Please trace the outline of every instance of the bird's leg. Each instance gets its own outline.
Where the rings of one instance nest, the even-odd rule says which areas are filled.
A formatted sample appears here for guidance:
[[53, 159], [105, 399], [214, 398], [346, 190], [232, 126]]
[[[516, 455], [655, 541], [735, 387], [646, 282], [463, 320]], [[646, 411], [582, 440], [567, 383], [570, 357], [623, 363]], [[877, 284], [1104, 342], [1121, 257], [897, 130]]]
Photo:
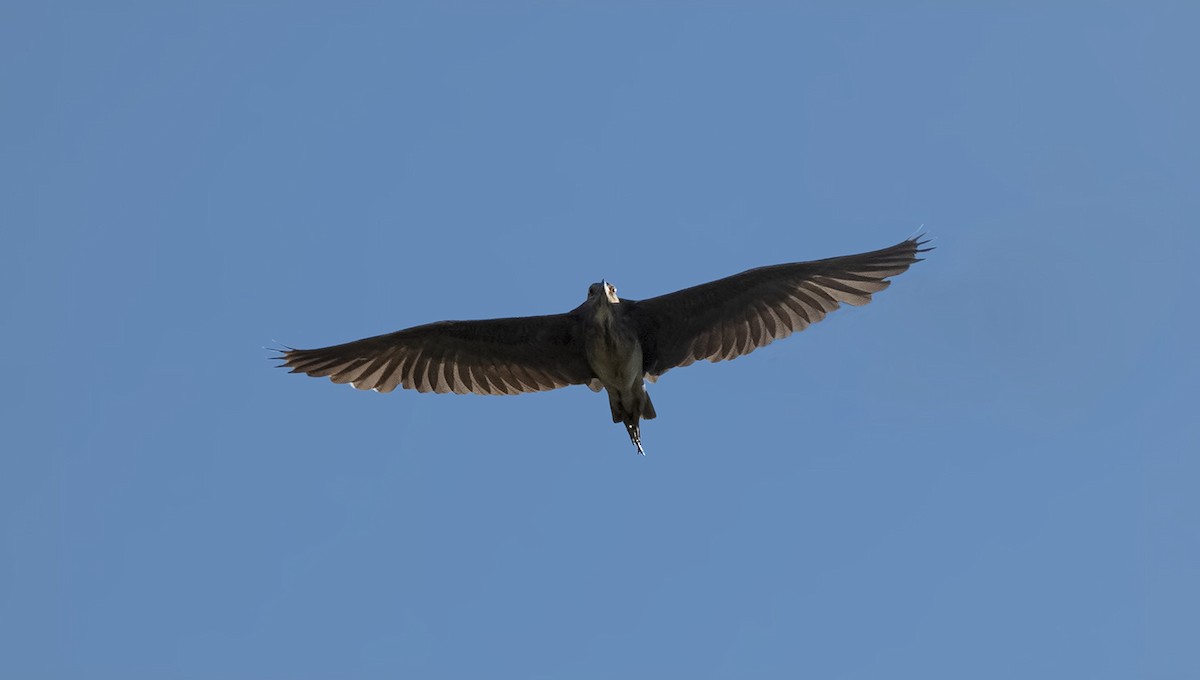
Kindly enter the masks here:
[[636, 424], [627, 424], [626, 425], [629, 436], [632, 442], [635, 446], [639, 455], [645, 455], [640, 439], [640, 427]]

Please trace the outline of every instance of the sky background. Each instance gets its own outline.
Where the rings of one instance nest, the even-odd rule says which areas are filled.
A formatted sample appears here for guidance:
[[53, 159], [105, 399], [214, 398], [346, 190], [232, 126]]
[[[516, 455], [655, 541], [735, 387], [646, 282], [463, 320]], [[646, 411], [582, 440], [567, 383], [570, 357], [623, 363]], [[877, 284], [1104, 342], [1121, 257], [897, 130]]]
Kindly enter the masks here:
[[[0, 676], [8, 678], [1200, 678], [1200, 431], [1193, 262], [1200, 247], [1196, 5], [1192, 3], [855, 3], [325, 3], [46, 3], [8, 3], [0, 13], [0, 296], [7, 375], [0, 399]], [[866, 307], [843, 309], [805, 332], [735, 362], [676, 369], [651, 388], [659, 417], [642, 428], [648, 457], [638, 457], [600, 396], [581, 387], [517, 397], [365, 393], [273, 369], [263, 345], [323, 346], [435, 320], [552, 313], [573, 309], [602, 276], [637, 300], [765, 264], [830, 257], [890, 246], [923, 228], [938, 247]]]

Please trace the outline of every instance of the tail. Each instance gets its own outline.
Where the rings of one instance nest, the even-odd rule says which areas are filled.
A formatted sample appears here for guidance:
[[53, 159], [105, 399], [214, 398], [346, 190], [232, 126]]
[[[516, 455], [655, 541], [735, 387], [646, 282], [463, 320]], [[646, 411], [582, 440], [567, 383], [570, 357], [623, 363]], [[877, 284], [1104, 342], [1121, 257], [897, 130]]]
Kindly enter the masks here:
[[656, 418], [656, 412], [649, 395], [641, 384], [636, 384], [630, 395], [624, 399], [612, 390], [608, 391], [613, 422], [621, 422], [625, 425], [628, 435], [640, 455], [645, 455], [640, 438], [640, 422], [641, 418], [650, 419]]

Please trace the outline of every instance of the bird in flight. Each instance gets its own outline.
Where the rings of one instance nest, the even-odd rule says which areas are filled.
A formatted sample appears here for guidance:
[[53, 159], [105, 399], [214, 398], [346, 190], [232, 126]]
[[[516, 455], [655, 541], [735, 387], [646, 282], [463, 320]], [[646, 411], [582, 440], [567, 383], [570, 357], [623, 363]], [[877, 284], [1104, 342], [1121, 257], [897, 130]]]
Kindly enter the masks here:
[[657, 416], [645, 386], [669, 370], [703, 360], [715, 362], [737, 358], [816, 323], [843, 304], [863, 305], [915, 262], [928, 241], [916, 236], [889, 248], [853, 255], [759, 268], [643, 301], [619, 299], [616, 287], [604, 280], [590, 285], [586, 301], [570, 312], [551, 315], [465, 321], [442, 321], [320, 349], [280, 349], [281, 368], [384, 394], [400, 387], [423, 392], [496, 395], [543, 391], [579, 384], [607, 392], [613, 423], [622, 423], [638, 453], [643, 454], [639, 421]]

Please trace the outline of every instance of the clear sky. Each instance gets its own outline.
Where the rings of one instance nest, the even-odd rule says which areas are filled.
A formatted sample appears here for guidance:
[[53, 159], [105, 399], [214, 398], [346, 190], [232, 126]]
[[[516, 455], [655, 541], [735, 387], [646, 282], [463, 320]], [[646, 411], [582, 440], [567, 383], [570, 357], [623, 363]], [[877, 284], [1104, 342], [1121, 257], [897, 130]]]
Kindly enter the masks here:
[[[0, 300], [8, 377], [0, 394], [0, 676], [7, 678], [1200, 678], [1200, 431], [1193, 264], [1200, 246], [1196, 4], [1188, 3], [815, 4], [731, 3], [12, 3], [0, 11]], [[817, 326], [741, 360], [674, 370], [651, 388], [659, 418], [644, 425], [645, 459], [610, 420], [605, 398], [581, 387], [517, 397], [365, 393], [273, 369], [263, 345], [323, 346], [435, 320], [564, 312], [582, 302], [589, 283], [607, 277], [625, 297], [642, 299], [760, 265], [876, 250], [923, 227], [938, 248], [865, 307], [841, 309]]]

